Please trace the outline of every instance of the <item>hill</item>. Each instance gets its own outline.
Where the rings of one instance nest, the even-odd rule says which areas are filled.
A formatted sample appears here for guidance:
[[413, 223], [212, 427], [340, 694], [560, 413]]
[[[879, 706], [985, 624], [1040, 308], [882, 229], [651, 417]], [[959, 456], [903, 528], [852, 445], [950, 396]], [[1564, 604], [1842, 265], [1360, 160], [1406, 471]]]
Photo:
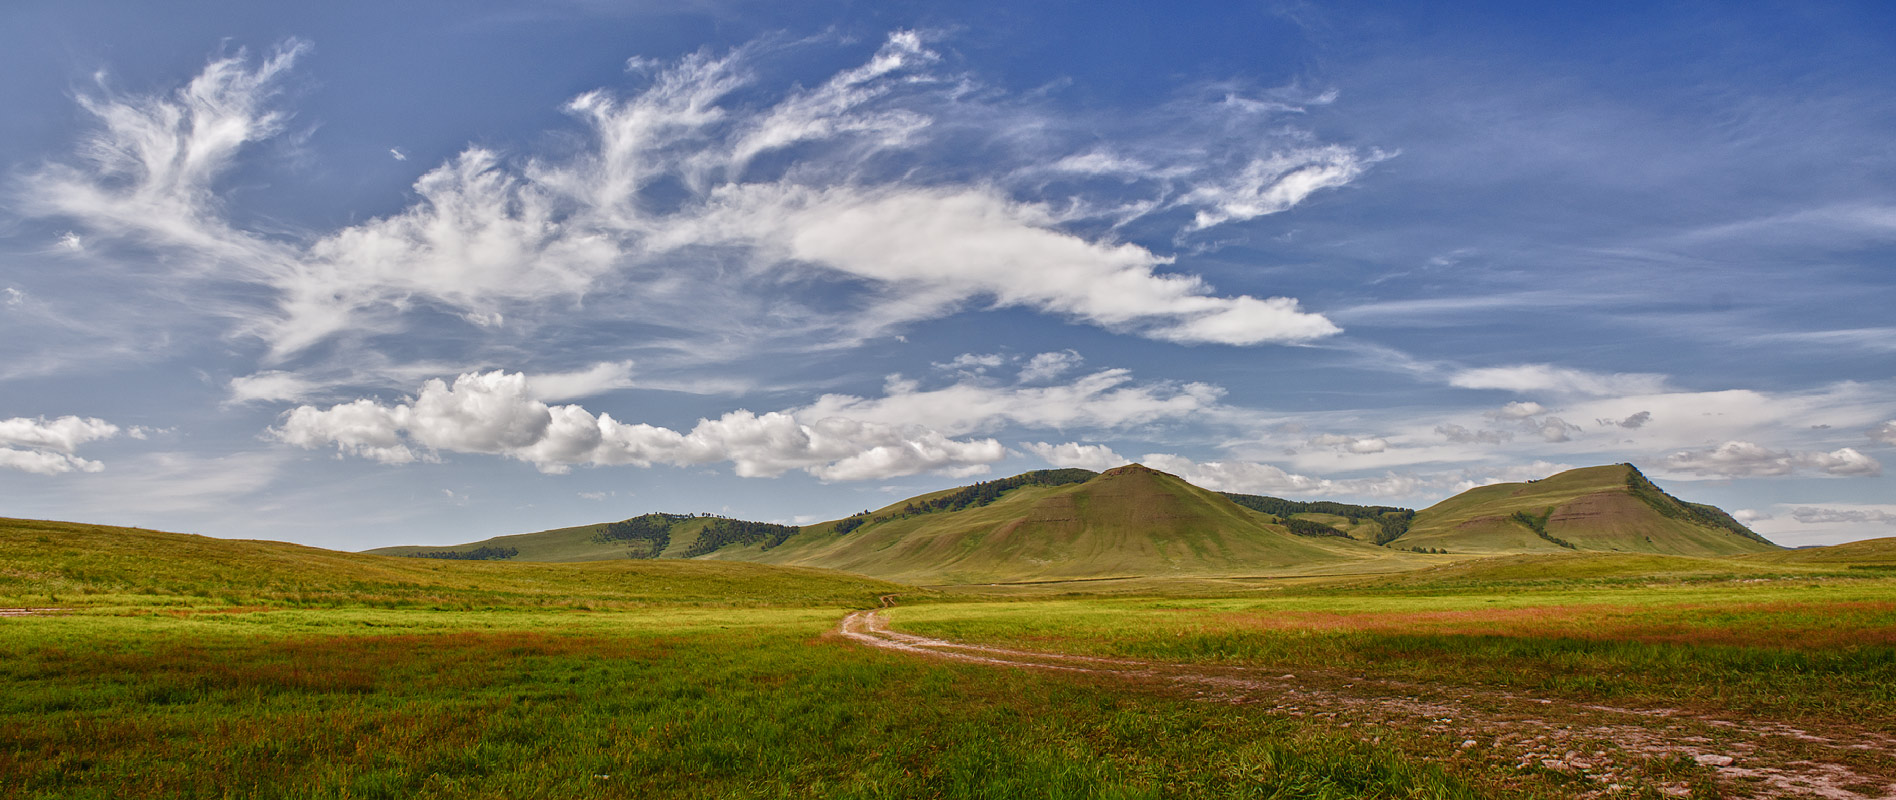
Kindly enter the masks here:
[[585, 565], [401, 558], [334, 551], [279, 542], [219, 539], [193, 535], [71, 523], [0, 519], [0, 606], [124, 606], [128, 605], [518, 607], [620, 607], [653, 604], [744, 605], [748, 606], [871, 605], [879, 595], [917, 591], [912, 587], [826, 570], [728, 562], [619, 560]]
[[720, 550], [709, 557], [827, 567], [913, 583], [981, 583], [1139, 577], [1177, 577], [1339, 572], [1407, 568], [1422, 558], [1338, 535], [1296, 535], [1278, 517], [1240, 506], [1227, 497], [1192, 485], [1175, 476], [1133, 464], [1072, 483], [1072, 470], [1061, 481], [1029, 480], [996, 491], [983, 484], [930, 498], [936, 503], [911, 501], [863, 516], [808, 528], [771, 549], [754, 545]]
[[707, 527], [766, 524], [699, 515], [652, 513], [614, 523], [600, 523], [519, 534], [505, 535], [463, 544], [443, 546], [408, 545], [377, 548], [364, 552], [376, 555], [437, 558], [455, 560], [504, 560], [550, 562], [575, 562], [645, 558], [688, 558], [702, 553], [693, 552]]
[[1683, 502], [1659, 489], [1629, 463], [1571, 470], [1537, 481], [1479, 486], [1416, 513], [1406, 532], [1389, 542], [1391, 547], [1437, 549], [1453, 553], [1556, 553], [1564, 551], [1597, 551], [1709, 557], [1781, 550], [1715, 507]]

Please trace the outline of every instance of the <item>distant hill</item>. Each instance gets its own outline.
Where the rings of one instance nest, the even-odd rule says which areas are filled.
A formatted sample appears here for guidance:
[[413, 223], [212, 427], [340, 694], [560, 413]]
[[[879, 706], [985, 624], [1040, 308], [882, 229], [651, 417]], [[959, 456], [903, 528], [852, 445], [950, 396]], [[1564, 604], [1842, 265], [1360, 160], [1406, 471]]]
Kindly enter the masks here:
[[465, 560], [586, 561], [659, 558], [757, 562], [831, 568], [894, 580], [939, 584], [1172, 576], [1220, 576], [1384, 571], [1434, 563], [1422, 553], [1458, 555], [1612, 552], [1686, 556], [1713, 556], [1781, 550], [1714, 507], [1678, 501], [1626, 464], [1572, 470], [1538, 481], [1477, 487], [1419, 512], [1410, 509], [1213, 492], [1136, 464], [1099, 473], [1078, 469], [1045, 470], [933, 492], [833, 521], [798, 527], [698, 515], [655, 513], [613, 522], [490, 538], [461, 545], [387, 547], [370, 553]]
[[280, 542], [223, 539], [118, 527], [0, 518], [0, 552], [6, 555], [0, 571], [0, 607], [107, 607], [129, 605], [225, 606], [532, 607], [558, 606], [600, 608], [654, 604], [853, 606], [873, 605], [880, 595], [917, 592], [913, 587], [827, 570], [725, 562], [619, 560], [592, 564], [503, 563], [389, 557], [327, 550]]
[[774, 547], [750, 546], [720, 550], [709, 557], [826, 567], [907, 582], [936, 584], [1063, 580], [1137, 576], [1218, 576], [1359, 571], [1409, 568], [1420, 558], [1329, 532], [1312, 535], [1294, 534], [1279, 517], [1240, 506], [1224, 495], [1197, 487], [1175, 476], [1133, 464], [1095, 475], [1076, 470], [1039, 473], [920, 498], [857, 517], [810, 528]]
[[1715, 507], [1681, 501], [1659, 489], [1629, 463], [1571, 470], [1534, 482], [1497, 484], [1475, 488], [1417, 512], [1405, 533], [1387, 543], [1390, 547], [1435, 549], [1457, 554], [1548, 553], [1586, 551], [1712, 556], [1782, 550]]

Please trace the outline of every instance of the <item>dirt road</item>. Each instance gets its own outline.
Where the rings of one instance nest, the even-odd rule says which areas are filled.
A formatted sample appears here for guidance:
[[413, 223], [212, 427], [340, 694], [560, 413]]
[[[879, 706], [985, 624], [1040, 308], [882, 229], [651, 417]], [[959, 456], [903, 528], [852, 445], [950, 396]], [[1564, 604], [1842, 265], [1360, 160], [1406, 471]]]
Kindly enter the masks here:
[[1678, 772], [1665, 766], [1686, 758], [1712, 771], [1722, 794], [1759, 797], [1816, 797], [1834, 800], [1896, 800], [1896, 739], [1838, 724], [1811, 730], [1778, 723], [1720, 718], [1668, 709], [1624, 708], [1537, 697], [1482, 687], [1419, 685], [1340, 674], [1282, 674], [1264, 670], [1091, 657], [958, 643], [890, 630], [885, 611], [857, 611], [843, 618], [841, 635], [871, 647], [921, 656], [987, 665], [1101, 675], [1189, 694], [1203, 700], [1261, 708], [1265, 712], [1308, 718], [1346, 729], [1373, 730], [1377, 725], [1423, 732], [1453, 752], [1494, 761], [1512, 761], [1521, 772], [1544, 770], [1574, 777], [1578, 797], [1610, 797], [1651, 785], [1668, 794], [1690, 794], [1688, 783], [1659, 776]]

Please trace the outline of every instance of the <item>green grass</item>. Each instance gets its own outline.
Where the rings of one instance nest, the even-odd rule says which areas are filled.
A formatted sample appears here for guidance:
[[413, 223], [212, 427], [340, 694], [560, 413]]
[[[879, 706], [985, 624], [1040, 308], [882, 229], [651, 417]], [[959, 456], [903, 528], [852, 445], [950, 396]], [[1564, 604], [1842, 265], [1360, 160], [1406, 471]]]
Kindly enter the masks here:
[[115, 527], [0, 519], [0, 605], [91, 607], [130, 606], [355, 606], [453, 608], [557, 607], [609, 609], [651, 604], [774, 605], [873, 605], [881, 595], [917, 592], [913, 587], [834, 571], [726, 562], [625, 560], [579, 564], [450, 561], [344, 553], [277, 542], [229, 540]]
[[1440, 686], [1506, 687], [1581, 700], [1695, 709], [1787, 720], [1852, 720], [1896, 734], [1896, 580], [1875, 572], [1873, 577], [1708, 578], [1691, 572], [1674, 581], [1615, 585], [1610, 572], [1605, 578], [1487, 583], [1355, 582], [1349, 585], [1284, 587], [1273, 595], [1238, 598], [1097, 598], [907, 607], [894, 610], [896, 628], [943, 638], [1094, 655], [1380, 677]]
[[0, 798], [344, 797], [363, 798], [505, 797], [1062, 798], [1469, 798], [1496, 794], [1491, 777], [1471, 766], [1417, 760], [1431, 743], [1394, 736], [1378, 745], [1338, 731], [1167, 695], [1040, 673], [947, 663], [859, 647], [832, 633], [843, 609], [831, 606], [753, 608], [649, 605], [637, 609], [507, 608], [474, 611], [354, 607], [215, 610], [158, 605], [0, 620], [0, 792]]
[[[1596, 786], [1463, 752], [1424, 728], [1351, 729], [1253, 706], [1197, 701], [1177, 690], [1115, 678], [958, 664], [857, 646], [833, 633], [842, 613], [899, 593], [896, 627], [953, 638], [1059, 651], [1411, 680], [1442, 688], [1499, 687], [1552, 696], [1705, 710], [1757, 720], [1851, 720], [1873, 730], [1896, 732], [1896, 576], [1851, 568], [1896, 563], [1896, 542], [1725, 559], [1592, 555], [1491, 559], [1396, 575], [1260, 580], [1134, 581], [1118, 587], [1139, 597], [1054, 597], [1078, 584], [1044, 586], [1042, 597], [993, 602], [826, 571], [729, 562], [624, 561], [570, 564], [427, 561], [83, 525], [0, 522], [0, 605], [66, 606], [66, 614], [0, 619], [0, 798], [312, 797], [967, 798], [1441, 798], [1567, 796]], [[1667, 774], [1710, 794], [1709, 771], [1684, 762]]]

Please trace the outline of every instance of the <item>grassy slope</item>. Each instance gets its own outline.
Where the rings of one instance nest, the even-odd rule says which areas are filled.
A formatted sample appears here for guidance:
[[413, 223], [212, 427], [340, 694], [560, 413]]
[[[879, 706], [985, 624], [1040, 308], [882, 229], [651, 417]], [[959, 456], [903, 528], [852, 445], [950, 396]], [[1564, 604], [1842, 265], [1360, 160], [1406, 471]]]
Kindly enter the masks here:
[[277, 542], [235, 540], [82, 524], [0, 519], [0, 605], [85, 607], [148, 604], [203, 605], [328, 605], [528, 607], [551, 606], [619, 607], [655, 602], [760, 605], [785, 604], [873, 605], [879, 595], [914, 590], [878, 580], [824, 570], [726, 562], [625, 560], [583, 564], [452, 561], [346, 553]]
[[770, 551], [726, 551], [718, 556], [791, 564], [818, 565], [898, 580], [929, 583], [975, 583], [1136, 576], [1193, 576], [1358, 570], [1411, 564], [1410, 556], [1348, 539], [1297, 537], [1260, 514], [1170, 475], [1135, 466], [1113, 470], [1081, 485], [1021, 488], [986, 507], [922, 515], [864, 527], [840, 537], [816, 528]]
[[1632, 469], [1624, 464], [1570, 470], [1537, 482], [1500, 484], [1475, 488], [1419, 512], [1408, 533], [1391, 544], [1397, 547], [1435, 547], [1455, 553], [1554, 553], [1566, 550], [1509, 517], [1517, 511], [1537, 516], [1553, 511], [1546, 524], [1547, 533], [1585, 550], [1632, 552], [1693, 556], [1729, 555], [1776, 550], [1775, 546], [1658, 513], [1632, 494], [1626, 483]]
[[[603, 541], [597, 537], [612, 523], [597, 523], [530, 533], [498, 536], [479, 541], [452, 545], [408, 545], [384, 547], [363, 551], [368, 554], [394, 556], [409, 556], [433, 552], [466, 552], [483, 547], [514, 548], [520, 551], [510, 560], [526, 562], [571, 562], [617, 560], [629, 557], [626, 542]], [[660, 558], [680, 558], [695, 543], [700, 532], [710, 522], [710, 518], [694, 518], [675, 523], [672, 528], [670, 541]]]

